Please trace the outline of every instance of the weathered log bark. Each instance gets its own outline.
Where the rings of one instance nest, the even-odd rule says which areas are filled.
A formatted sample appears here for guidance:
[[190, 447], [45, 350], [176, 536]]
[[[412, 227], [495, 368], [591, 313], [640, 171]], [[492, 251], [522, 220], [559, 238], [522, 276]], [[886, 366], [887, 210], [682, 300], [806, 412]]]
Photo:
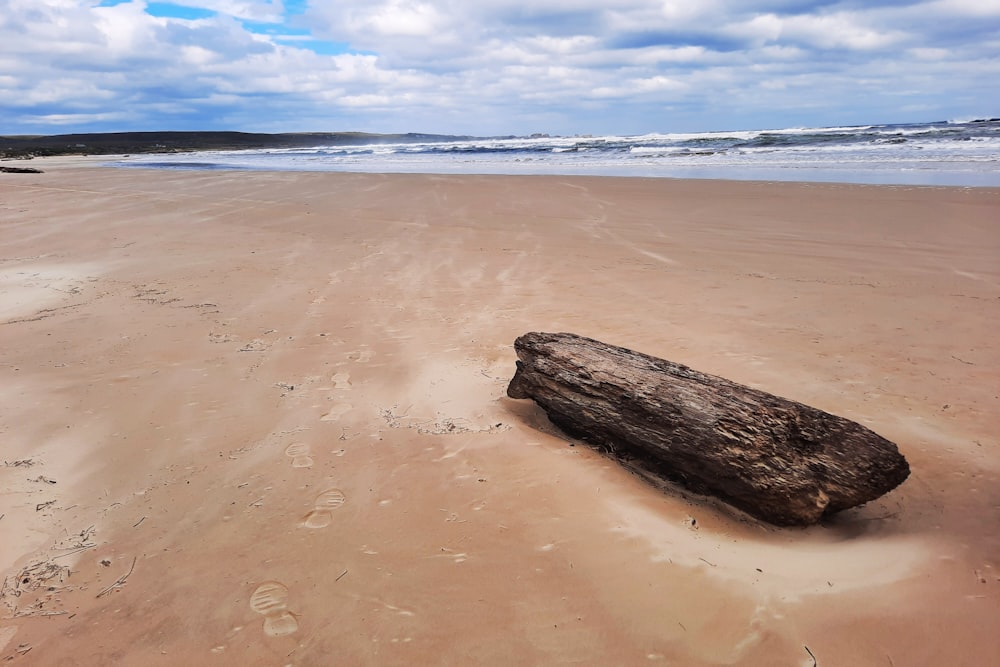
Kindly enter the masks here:
[[553, 423], [568, 434], [599, 447], [649, 479], [677, 483], [696, 493], [714, 496], [758, 518], [777, 525], [810, 525], [830, 514], [868, 502], [892, 490], [909, 476], [909, 466], [894, 444], [853, 421], [674, 363], [572, 334], [528, 333], [516, 339], [517, 371], [508, 388], [508, 397], [534, 399]]

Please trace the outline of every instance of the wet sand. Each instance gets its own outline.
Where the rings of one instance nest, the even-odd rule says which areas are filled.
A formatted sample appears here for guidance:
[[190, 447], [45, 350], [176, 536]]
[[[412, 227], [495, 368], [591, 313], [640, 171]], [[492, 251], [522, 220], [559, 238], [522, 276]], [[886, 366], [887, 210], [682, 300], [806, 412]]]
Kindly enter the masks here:
[[[981, 665], [1000, 652], [1000, 353], [995, 343], [1000, 311], [1000, 190], [641, 179], [120, 170], [65, 160], [34, 161], [46, 174], [0, 174], [0, 447], [0, 570], [3, 574], [0, 656], [13, 664], [228, 665], [579, 664], [802, 665]], [[695, 496], [655, 491], [587, 447], [571, 446], [531, 403], [504, 397], [514, 366], [513, 339], [531, 330], [569, 331], [663, 357], [853, 419], [897, 443], [913, 469], [908, 482], [878, 501], [807, 530], [771, 528]]]

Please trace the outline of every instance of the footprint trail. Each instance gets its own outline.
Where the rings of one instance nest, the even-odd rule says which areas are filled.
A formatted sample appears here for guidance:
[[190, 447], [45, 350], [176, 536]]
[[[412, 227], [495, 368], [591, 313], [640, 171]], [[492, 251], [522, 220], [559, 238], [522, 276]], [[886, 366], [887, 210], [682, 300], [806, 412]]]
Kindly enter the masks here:
[[294, 443], [286, 447], [285, 454], [292, 459], [291, 466], [297, 468], [307, 468], [313, 466], [313, 460], [311, 456], [311, 451], [309, 445], [305, 443]]
[[332, 520], [332, 510], [339, 508], [346, 500], [345, 494], [340, 489], [332, 488], [325, 491], [318, 496], [315, 501], [315, 508], [304, 517], [300, 525], [302, 527], [314, 529], [324, 528], [330, 524]]
[[279, 582], [272, 581], [261, 584], [250, 597], [250, 606], [251, 610], [264, 616], [263, 630], [266, 635], [274, 637], [285, 636], [296, 632], [298, 628], [298, 623], [294, 615], [287, 611], [288, 593], [288, 588]]

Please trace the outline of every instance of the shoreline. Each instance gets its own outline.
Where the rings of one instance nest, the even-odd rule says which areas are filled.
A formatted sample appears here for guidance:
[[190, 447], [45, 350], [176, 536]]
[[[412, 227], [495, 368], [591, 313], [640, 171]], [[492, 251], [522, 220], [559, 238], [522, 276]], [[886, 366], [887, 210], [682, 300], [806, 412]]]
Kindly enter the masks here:
[[[128, 169], [147, 168], [159, 170], [223, 171], [293, 173], [400, 174], [450, 176], [518, 176], [592, 178], [628, 178], [776, 183], [819, 183], [853, 185], [916, 187], [1000, 188], [1000, 175], [987, 172], [945, 172], [930, 170], [924, 173], [908, 174], [907, 179], [888, 173], [869, 170], [864, 178], [857, 176], [858, 171], [829, 169], [768, 168], [757, 167], [746, 169], [751, 175], [744, 177], [726, 176], [739, 170], [723, 167], [677, 168], [672, 174], [670, 169], [647, 169], [631, 166], [602, 171], [587, 172], [583, 170], [562, 172], [554, 171], [505, 171], [500, 168], [494, 171], [470, 172], [467, 164], [458, 165], [452, 170], [406, 170], [388, 171], [336, 169], [272, 169], [252, 167], [229, 167], [222, 165], [205, 168], [189, 167], [164, 161], [162, 166], [107, 164], [102, 167]], [[802, 172], [812, 172], [813, 178], [797, 178]], [[781, 177], [796, 171], [795, 176]]]
[[[310, 664], [335, 653], [354, 665], [439, 661], [475, 664], [678, 661], [687, 664], [795, 664], [814, 652], [820, 664], [919, 664], [976, 659], [996, 647], [989, 630], [1000, 620], [1000, 535], [982, 529], [1000, 520], [997, 380], [1000, 358], [992, 343], [1000, 313], [999, 189], [582, 176], [510, 176], [96, 169], [69, 160], [38, 174], [1, 174], [7, 250], [1, 260], [5, 462], [4, 577], [53, 563], [52, 578], [7, 603], [29, 615], [0, 618], [0, 655], [27, 664], [76, 662], [250, 664], [281, 659]], [[853, 419], [897, 443], [912, 465], [912, 478], [887, 496], [815, 529], [779, 531], [689, 495], [655, 491], [586, 447], [570, 447], [530, 403], [503, 396], [514, 369], [513, 338], [529, 330], [570, 331], [668, 359]], [[271, 583], [294, 621], [253, 607], [254, 592]]]
[[26, 162], [42, 163], [42, 169], [47, 164], [52, 168], [88, 168], [113, 169], [126, 171], [143, 170], [154, 172], [181, 172], [208, 173], [231, 172], [245, 174], [335, 174], [350, 176], [385, 176], [497, 178], [604, 179], [632, 179], [657, 182], [662, 181], [678, 182], [745, 183], [767, 185], [819, 185], [888, 188], [954, 189], [984, 191], [1000, 189], [1000, 184], [945, 184], [862, 182], [834, 180], [793, 180], [756, 178], [696, 177], [662, 175], [528, 173], [471, 172], [467, 173], [400, 171], [301, 170], [295, 169], [269, 169], [249, 167], [231, 167], [221, 166], [209, 168], [145, 166], [141, 164], [125, 165], [103, 162], [108, 158], [119, 158], [127, 156], [80, 155], [76, 156], [51, 156], [37, 157]]
[[[205, 172], [230, 171], [245, 173], [309, 173], [435, 176], [490, 176], [576, 178], [627, 178], [680, 181], [713, 181], [788, 184], [862, 185], [866, 186], [989, 189], [1000, 189], [1000, 174], [987, 172], [961, 172], [947, 171], [907, 172], [907, 178], [880, 171], [802, 168], [748, 167], [749, 177], [735, 177], [726, 174], [739, 173], [735, 167], [703, 167], [676, 168], [672, 174], [666, 169], [649, 170], [639, 166], [618, 167], [606, 173], [591, 173], [581, 170], [569, 173], [559, 173], [555, 171], [527, 171], [519, 173], [498, 168], [493, 171], [469, 172], [469, 163], [456, 164], [450, 171], [445, 169], [423, 171], [398, 169], [393, 171], [333, 169], [272, 169], [253, 166], [230, 166], [208, 162], [188, 163], [170, 160], [171, 157], [191, 155], [201, 151], [193, 151], [188, 153], [164, 153], [163, 160], [153, 164], [170, 166], [146, 166], [140, 162], [132, 164], [116, 164], [115, 160], [132, 157], [128, 155], [85, 155], [41, 156], [26, 160], [16, 159], [5, 160], [13, 163], [50, 164], [54, 167], [74, 166], [119, 169], [146, 169], [154, 171], [182, 171]], [[813, 174], [813, 178], [781, 177], [792, 172]], [[859, 173], [867, 173], [865, 178], [855, 175]], [[216, 151], [206, 151], [209, 156]], [[944, 182], [919, 182], [936, 180]]]

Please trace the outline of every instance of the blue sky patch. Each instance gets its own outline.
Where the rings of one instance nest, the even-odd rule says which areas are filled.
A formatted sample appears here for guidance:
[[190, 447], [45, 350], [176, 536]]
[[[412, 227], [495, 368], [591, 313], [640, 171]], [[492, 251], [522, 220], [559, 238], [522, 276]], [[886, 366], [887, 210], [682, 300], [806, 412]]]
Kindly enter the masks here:
[[309, 30], [287, 26], [282, 24], [257, 22], [255, 21], [244, 20], [240, 22], [247, 31], [258, 34], [264, 34], [276, 36], [297, 36], [306, 37], [311, 34]]
[[609, 46], [616, 49], [638, 49], [657, 46], [674, 47], [700, 46], [712, 51], [727, 52], [738, 50], [742, 44], [737, 40], [720, 36], [714, 36], [709, 34], [685, 33], [669, 31], [628, 32], [618, 36], [609, 42]]
[[164, 2], [154, 2], [146, 4], [146, 12], [152, 16], [163, 18], [176, 18], [190, 20], [208, 18], [216, 15], [217, 13], [213, 11], [204, 9], [182, 6]]
[[280, 36], [274, 36], [276, 41], [286, 46], [308, 50], [320, 55], [338, 55], [348, 53], [358, 54], [350, 48], [348, 44], [312, 39], [283, 38]]
[[[338, 55], [346, 53], [358, 54], [359, 52], [351, 48], [348, 43], [316, 39], [309, 30], [280, 24], [274, 24], [249, 21], [240, 21], [247, 31], [255, 34], [268, 35], [281, 45], [308, 50], [320, 55]], [[286, 2], [286, 7], [290, 4]]]

